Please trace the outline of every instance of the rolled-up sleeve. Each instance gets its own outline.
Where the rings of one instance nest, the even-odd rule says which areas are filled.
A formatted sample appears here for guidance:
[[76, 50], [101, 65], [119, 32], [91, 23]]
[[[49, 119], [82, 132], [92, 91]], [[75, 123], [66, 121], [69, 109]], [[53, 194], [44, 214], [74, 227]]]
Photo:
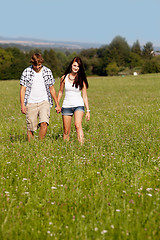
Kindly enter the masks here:
[[47, 69], [47, 74], [45, 76], [46, 79], [45, 79], [48, 86], [51, 87], [53, 84], [54, 86], [55, 80], [53, 76], [52, 71], [49, 69]]
[[24, 70], [21, 76], [20, 81], [20, 85], [27, 87], [26, 86], [26, 70]]

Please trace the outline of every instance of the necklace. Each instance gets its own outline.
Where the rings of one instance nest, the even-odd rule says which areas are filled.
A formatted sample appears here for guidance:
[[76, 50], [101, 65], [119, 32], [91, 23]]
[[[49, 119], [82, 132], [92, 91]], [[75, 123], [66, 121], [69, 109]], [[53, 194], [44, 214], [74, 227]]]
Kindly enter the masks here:
[[75, 79], [76, 78], [72, 79], [70, 77], [70, 73], [68, 76], [71, 81], [74, 81]]

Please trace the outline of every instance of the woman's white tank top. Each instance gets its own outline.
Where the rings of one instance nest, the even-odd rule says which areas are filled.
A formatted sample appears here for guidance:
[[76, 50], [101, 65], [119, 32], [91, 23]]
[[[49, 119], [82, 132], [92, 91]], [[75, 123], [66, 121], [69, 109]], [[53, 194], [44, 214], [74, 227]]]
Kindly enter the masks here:
[[84, 104], [83, 99], [81, 95], [81, 91], [78, 85], [78, 88], [74, 87], [76, 86], [71, 86], [74, 84], [70, 82], [69, 83], [68, 77], [68, 73], [65, 79], [65, 95], [62, 107], [67, 108], [80, 106], [84, 106]]

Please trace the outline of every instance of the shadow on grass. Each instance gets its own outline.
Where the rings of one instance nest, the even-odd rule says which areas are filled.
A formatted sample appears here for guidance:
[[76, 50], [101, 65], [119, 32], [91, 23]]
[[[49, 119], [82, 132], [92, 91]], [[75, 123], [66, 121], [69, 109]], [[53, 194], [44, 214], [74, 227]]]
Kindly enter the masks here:
[[56, 140], [64, 138], [63, 137], [63, 135], [61, 131], [60, 131], [57, 133], [48, 134], [47, 137], [48, 138], [49, 138], [53, 140]]
[[[13, 134], [9, 134], [9, 141], [13, 142], [11, 143], [16, 142], [25, 142], [29, 141], [27, 139], [27, 135], [26, 133], [20, 134], [17, 133]], [[54, 140], [62, 139], [63, 137], [62, 129], [60, 129], [56, 132], [52, 132], [54, 131], [50, 132], [48, 131], [45, 138], [49, 139]], [[36, 131], [34, 134], [35, 139], [38, 139], [38, 135], [39, 131]]]
[[11, 142], [26, 142], [27, 140], [27, 135], [26, 134], [22, 134], [18, 135], [20, 134], [16, 134], [14, 135], [9, 135], [9, 138]]

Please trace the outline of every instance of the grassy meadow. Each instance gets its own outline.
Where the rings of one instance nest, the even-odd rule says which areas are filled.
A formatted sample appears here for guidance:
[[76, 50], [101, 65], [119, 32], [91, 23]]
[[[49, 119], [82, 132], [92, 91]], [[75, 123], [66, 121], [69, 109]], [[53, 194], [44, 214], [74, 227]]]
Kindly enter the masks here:
[[[115, 240], [139, 240], [143, 239], [160, 240], [160, 235], [160, 74], [117, 77], [98, 77], [88, 78], [89, 82], [88, 96], [91, 112], [91, 119], [88, 123], [83, 118], [83, 126], [85, 138], [84, 146], [79, 145], [73, 123], [70, 143], [63, 142], [62, 136], [63, 132], [61, 114], [57, 114], [52, 107], [50, 122], [46, 138], [43, 142], [38, 141], [38, 133], [35, 134], [35, 140], [29, 144], [26, 139], [26, 128], [25, 115], [21, 114], [19, 98], [19, 81], [0, 81], [0, 204], [0, 239], [7, 240], [63, 239], [98, 240], [104, 239]], [[54, 86], [58, 92], [59, 79]]]

